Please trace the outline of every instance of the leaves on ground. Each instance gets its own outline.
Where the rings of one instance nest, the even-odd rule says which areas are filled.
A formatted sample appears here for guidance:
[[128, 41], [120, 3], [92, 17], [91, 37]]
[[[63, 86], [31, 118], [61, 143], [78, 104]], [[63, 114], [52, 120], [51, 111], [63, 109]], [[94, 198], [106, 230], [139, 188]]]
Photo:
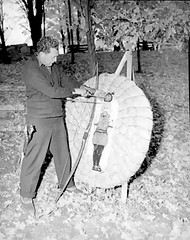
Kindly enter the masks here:
[[[161, 53], [157, 52], [142, 52], [142, 65], [143, 73], [135, 75], [136, 84], [141, 87], [150, 101], [153, 109], [154, 125], [149, 151], [139, 171], [130, 181], [128, 198], [125, 205], [120, 202], [121, 186], [113, 189], [88, 189], [80, 184], [78, 188], [85, 189], [86, 194], [76, 195], [65, 192], [56, 205], [55, 202], [57, 194], [57, 181], [53, 163], [52, 161], [47, 168], [38, 192], [35, 202], [37, 210], [37, 218], [35, 219], [29, 216], [21, 209], [19, 197], [19, 179], [20, 169], [18, 168], [14, 171], [3, 171], [4, 165], [0, 164], [1, 171], [0, 184], [0, 240], [16, 240], [20, 239], [33, 240], [85, 240], [106, 239], [113, 240], [117, 239], [132, 240], [190, 240], [190, 168], [189, 155], [190, 135], [188, 119], [188, 98], [187, 65], [187, 54], [174, 51]], [[23, 62], [7, 65], [0, 65], [1, 75], [0, 83], [6, 91], [11, 85], [17, 90], [24, 86], [21, 80], [21, 67]], [[113, 53], [101, 53], [98, 57], [102, 72], [114, 72], [121, 58], [121, 53], [116, 53], [113, 59]], [[71, 74], [82, 81], [84, 62], [86, 55], [82, 54], [78, 58], [80, 69], [70, 67]], [[5, 141], [9, 144], [9, 149], [13, 148], [6, 137], [7, 131], [0, 131], [2, 136], [0, 150], [6, 146]], [[2, 151], [2, 159], [6, 164], [6, 152]], [[63, 63], [67, 60], [68, 55], [63, 55]], [[134, 56], [134, 67], [136, 67], [136, 56]], [[22, 136], [20, 131], [19, 138], [21, 142]], [[7, 168], [11, 168], [12, 161]]]

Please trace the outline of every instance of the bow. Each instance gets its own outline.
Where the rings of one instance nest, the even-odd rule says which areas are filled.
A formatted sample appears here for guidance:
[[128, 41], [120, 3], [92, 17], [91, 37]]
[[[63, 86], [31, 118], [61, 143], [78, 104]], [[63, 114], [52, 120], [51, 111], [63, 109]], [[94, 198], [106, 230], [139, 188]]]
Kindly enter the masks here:
[[[76, 170], [79, 163], [81, 159], [87, 140], [89, 133], [91, 129], [95, 113], [96, 106], [97, 100], [97, 98], [94, 98], [92, 110], [90, 117], [89, 122], [86, 129], [85, 130], [84, 134], [83, 134], [81, 146], [76, 160], [74, 165], [71, 171], [65, 184], [62, 189], [62, 190], [58, 196], [55, 201], [57, 203], [60, 198], [64, 192], [68, 184]], [[99, 84], [98, 67], [98, 62], [96, 65], [96, 84], [95, 89], [97, 90], [99, 88]]]
[[[60, 198], [65, 190], [68, 184], [76, 170], [79, 163], [81, 159], [86, 143], [88, 137], [92, 124], [94, 117], [97, 100], [96, 97], [94, 99], [93, 106], [89, 122], [87, 127], [83, 135], [82, 141], [78, 156], [67, 180], [62, 190], [58, 196], [55, 201], [57, 203]], [[132, 52], [130, 51], [126, 51], [121, 60], [115, 72], [116, 78], [118, 77], [126, 61], [128, 60], [130, 64], [131, 60]], [[98, 64], [97, 62], [96, 69], [96, 91], [99, 87], [99, 83], [98, 70]], [[61, 180], [63, 178], [63, 174], [62, 176]], [[131, 71], [132, 70], [128, 71], [131, 72]], [[128, 70], [128, 65], [127, 68]], [[69, 159], [69, 156], [68, 157]], [[64, 174], [64, 171], [63, 172]]]

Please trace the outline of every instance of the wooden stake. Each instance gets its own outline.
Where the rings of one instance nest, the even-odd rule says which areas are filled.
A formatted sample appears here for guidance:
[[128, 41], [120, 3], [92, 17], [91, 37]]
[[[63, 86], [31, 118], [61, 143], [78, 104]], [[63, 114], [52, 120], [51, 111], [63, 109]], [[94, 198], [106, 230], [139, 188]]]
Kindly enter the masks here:
[[121, 201], [120, 199], [121, 203], [125, 204], [126, 202], [127, 196], [128, 182], [126, 182], [126, 183], [122, 185], [121, 192]]

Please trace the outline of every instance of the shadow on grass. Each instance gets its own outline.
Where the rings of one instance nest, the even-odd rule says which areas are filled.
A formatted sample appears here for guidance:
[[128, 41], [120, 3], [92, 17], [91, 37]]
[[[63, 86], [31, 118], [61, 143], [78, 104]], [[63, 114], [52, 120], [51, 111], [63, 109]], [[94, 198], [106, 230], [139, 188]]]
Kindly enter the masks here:
[[144, 173], [145, 173], [152, 163], [153, 160], [156, 156], [159, 150], [163, 135], [165, 122], [165, 118], [164, 116], [165, 114], [164, 109], [162, 109], [156, 99], [157, 98], [152, 98], [147, 92], [146, 88], [142, 83], [139, 87], [141, 88], [146, 96], [150, 102], [152, 108], [153, 114], [153, 127], [150, 142], [149, 149], [144, 160], [136, 174], [129, 179], [128, 186], [128, 191], [127, 195], [129, 195], [129, 191], [130, 185], [133, 181], [139, 177]]

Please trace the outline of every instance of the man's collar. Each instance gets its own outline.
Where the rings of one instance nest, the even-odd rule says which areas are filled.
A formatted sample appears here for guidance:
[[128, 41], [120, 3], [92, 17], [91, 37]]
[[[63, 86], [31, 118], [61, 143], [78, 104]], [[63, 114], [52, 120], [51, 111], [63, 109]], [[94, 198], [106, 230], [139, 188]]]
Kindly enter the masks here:
[[39, 64], [39, 66], [40, 66], [44, 65], [37, 54], [35, 54], [35, 56]]

